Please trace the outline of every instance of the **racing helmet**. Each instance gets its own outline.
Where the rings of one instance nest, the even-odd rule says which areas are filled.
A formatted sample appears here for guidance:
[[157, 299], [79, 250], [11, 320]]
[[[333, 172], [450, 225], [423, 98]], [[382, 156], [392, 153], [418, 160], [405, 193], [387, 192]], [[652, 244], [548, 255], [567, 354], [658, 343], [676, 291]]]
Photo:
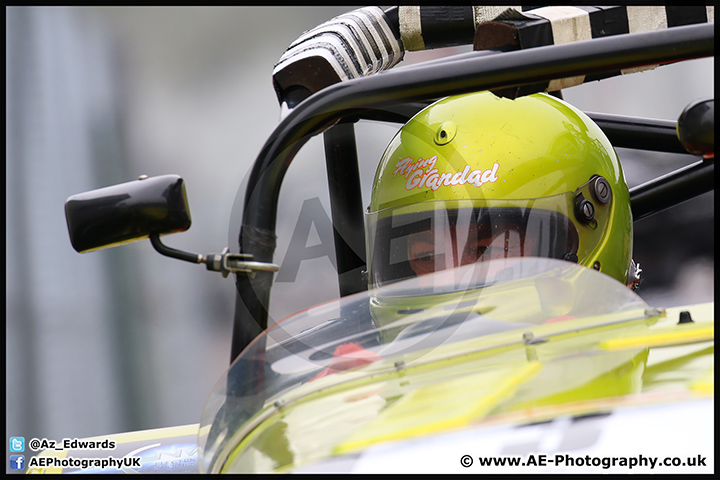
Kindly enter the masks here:
[[604, 133], [587, 115], [556, 97], [542, 93], [511, 99], [499, 97], [490, 92], [478, 92], [445, 98], [423, 109], [406, 123], [393, 138], [384, 153], [377, 169], [366, 217], [368, 237], [368, 280], [371, 288], [408, 278], [489, 259], [529, 256], [563, 259], [596, 269], [628, 285], [636, 283], [638, 272], [631, 258], [633, 231], [629, 192], [617, 155]]

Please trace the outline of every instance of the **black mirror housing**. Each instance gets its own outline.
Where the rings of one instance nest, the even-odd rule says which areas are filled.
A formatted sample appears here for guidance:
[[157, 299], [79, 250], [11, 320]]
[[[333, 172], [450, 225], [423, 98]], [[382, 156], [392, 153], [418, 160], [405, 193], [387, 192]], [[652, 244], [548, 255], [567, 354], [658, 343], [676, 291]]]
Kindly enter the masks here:
[[81, 253], [114, 246], [146, 238], [152, 234], [162, 235], [184, 231], [190, 228], [191, 221], [184, 182], [179, 175], [163, 175], [154, 177], [143, 176], [137, 180], [94, 190], [69, 197], [65, 204], [66, 219], [72, 245], [75, 250]]

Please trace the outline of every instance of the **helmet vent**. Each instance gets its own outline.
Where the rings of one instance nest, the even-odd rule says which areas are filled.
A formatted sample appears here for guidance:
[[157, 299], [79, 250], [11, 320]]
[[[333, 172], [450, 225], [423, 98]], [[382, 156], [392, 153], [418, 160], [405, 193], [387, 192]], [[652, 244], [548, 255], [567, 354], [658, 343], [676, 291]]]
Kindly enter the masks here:
[[457, 132], [457, 128], [453, 121], [447, 121], [442, 123], [436, 132], [434, 141], [438, 145], [445, 145], [452, 141], [455, 137]]

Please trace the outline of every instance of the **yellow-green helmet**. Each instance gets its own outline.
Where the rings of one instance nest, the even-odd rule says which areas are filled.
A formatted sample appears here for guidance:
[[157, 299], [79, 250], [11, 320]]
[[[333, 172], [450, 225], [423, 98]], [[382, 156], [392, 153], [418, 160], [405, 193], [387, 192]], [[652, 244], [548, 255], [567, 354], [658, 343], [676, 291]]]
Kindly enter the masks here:
[[611, 144], [599, 127], [584, 113], [555, 97], [545, 94], [536, 94], [513, 99], [501, 98], [488, 91], [445, 98], [425, 108], [400, 129], [384, 153], [376, 173], [367, 217], [369, 282], [372, 287], [442, 269], [499, 257], [532, 256], [564, 259], [597, 269], [624, 283], [631, 283], [635, 276], [632, 260], [632, 219], [629, 194], [620, 163]]

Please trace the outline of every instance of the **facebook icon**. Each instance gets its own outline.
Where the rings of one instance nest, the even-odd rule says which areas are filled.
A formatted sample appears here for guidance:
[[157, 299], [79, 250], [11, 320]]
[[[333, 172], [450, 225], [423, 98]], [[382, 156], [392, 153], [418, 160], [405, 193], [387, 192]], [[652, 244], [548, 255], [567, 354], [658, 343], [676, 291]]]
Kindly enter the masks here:
[[10, 455], [9, 459], [10, 461], [10, 469], [13, 470], [23, 470], [24, 468], [24, 455]]

